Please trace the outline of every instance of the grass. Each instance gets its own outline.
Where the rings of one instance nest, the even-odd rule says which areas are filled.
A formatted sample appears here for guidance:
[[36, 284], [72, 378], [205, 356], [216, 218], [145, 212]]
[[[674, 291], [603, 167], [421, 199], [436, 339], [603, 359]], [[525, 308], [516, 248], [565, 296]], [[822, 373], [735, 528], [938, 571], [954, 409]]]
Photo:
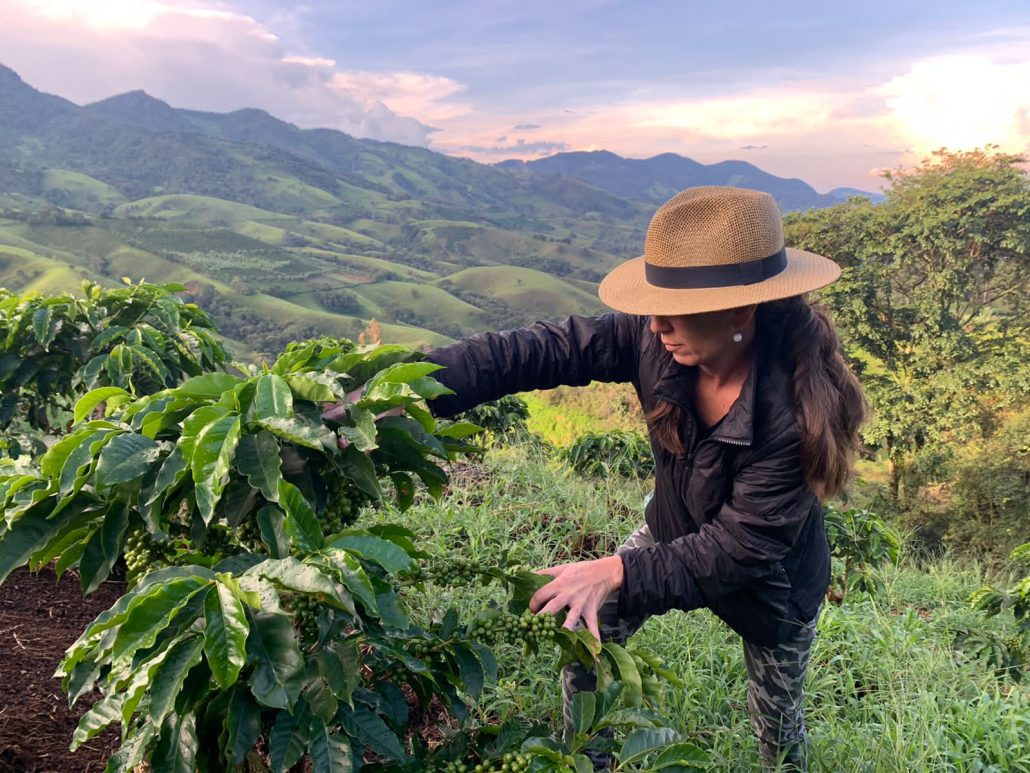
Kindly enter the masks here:
[[[848, 598], [841, 607], [827, 606], [821, 616], [808, 679], [806, 711], [813, 771], [1007, 771], [1030, 771], [1030, 688], [996, 681], [981, 665], [960, 661], [951, 648], [953, 626], [985, 624], [968, 606], [965, 599], [984, 579], [982, 568], [945, 558], [925, 567], [905, 556], [898, 567], [885, 571], [885, 594], [879, 598]], [[514, 560], [535, 568], [608, 554], [640, 521], [647, 483], [625, 480], [582, 480], [561, 463], [530, 447], [512, 447], [490, 452], [481, 468], [455, 475], [449, 495], [440, 504], [422, 500], [406, 513], [384, 512], [375, 518], [401, 522], [418, 533], [422, 546], [433, 554], [456, 554], [474, 561], [499, 562], [506, 553]], [[674, 612], [649, 620], [632, 642], [661, 654], [686, 682], [682, 689], [671, 688], [657, 709], [683, 734], [710, 752], [717, 771], [755, 770], [757, 757], [746, 710], [746, 673], [739, 638], [708, 611]], [[559, 688], [552, 655], [525, 656], [512, 649], [501, 653], [502, 673], [498, 684], [488, 689], [477, 711], [499, 718], [517, 712], [559, 723]], [[498, 595], [496, 587], [430, 588], [423, 594], [411, 596], [417, 616], [436, 617], [452, 605], [468, 620]]]

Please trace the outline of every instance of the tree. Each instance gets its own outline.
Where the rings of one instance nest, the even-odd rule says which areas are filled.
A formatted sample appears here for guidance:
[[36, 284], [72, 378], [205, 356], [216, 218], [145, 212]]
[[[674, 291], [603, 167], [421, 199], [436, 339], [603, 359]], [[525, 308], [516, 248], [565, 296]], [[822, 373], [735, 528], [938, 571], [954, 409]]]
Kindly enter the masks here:
[[826, 290], [824, 297], [842, 328], [846, 350], [874, 406], [875, 416], [865, 430], [866, 441], [886, 450], [890, 469], [890, 493], [897, 501], [906, 467], [916, 453], [927, 446], [967, 440], [992, 429], [1000, 411], [1026, 394], [1030, 377], [1027, 367], [1030, 293], [1025, 279], [1030, 265], [1030, 181], [1020, 165], [1024, 159], [989, 148], [965, 152], [938, 151], [915, 168], [886, 174], [890, 187], [882, 204], [856, 198], [834, 208], [789, 216], [785, 223], [790, 244], [835, 258], [843, 267], [842, 279]]

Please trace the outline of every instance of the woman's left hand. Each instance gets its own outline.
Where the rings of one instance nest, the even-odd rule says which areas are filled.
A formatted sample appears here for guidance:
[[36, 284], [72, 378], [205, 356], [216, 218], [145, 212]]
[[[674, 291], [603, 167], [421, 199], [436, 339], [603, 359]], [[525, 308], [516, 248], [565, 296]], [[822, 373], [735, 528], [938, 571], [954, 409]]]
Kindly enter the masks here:
[[565, 627], [573, 630], [581, 619], [589, 631], [600, 641], [598, 610], [609, 595], [621, 587], [623, 579], [623, 565], [619, 555], [600, 559], [561, 565], [541, 570], [537, 573], [555, 578], [535, 593], [529, 602], [530, 610], [535, 613], [555, 613], [562, 609], [568, 609]]

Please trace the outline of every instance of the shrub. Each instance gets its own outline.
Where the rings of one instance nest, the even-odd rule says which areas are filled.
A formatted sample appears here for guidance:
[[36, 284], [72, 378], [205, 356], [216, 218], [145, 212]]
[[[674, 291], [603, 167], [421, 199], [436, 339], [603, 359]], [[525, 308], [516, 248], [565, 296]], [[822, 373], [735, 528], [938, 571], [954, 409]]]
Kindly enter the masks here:
[[826, 506], [824, 515], [826, 529], [832, 556], [843, 562], [843, 573], [831, 579], [831, 586], [827, 596], [838, 605], [850, 591], [876, 596], [884, 591], [883, 581], [878, 568], [885, 563], [897, 564], [900, 556], [901, 539], [896, 530], [875, 514], [866, 509], [851, 508], [844, 510]]
[[[1026, 673], [1030, 655], [1030, 575], [1023, 577], [1006, 590], [992, 585], [985, 585], [971, 595], [969, 601], [972, 608], [979, 611], [987, 618], [998, 616], [1006, 612], [1011, 614], [1015, 629], [1013, 633], [1000, 632], [983, 629], [973, 630], [962, 628], [956, 630], [955, 646], [957, 650], [985, 663], [1000, 678], [1009, 677], [1018, 682]], [[1024, 543], [1013, 550], [1009, 558], [1024, 569], [1030, 567], [1030, 543]]]
[[497, 400], [481, 404], [463, 413], [456, 418], [476, 425], [482, 428], [484, 445], [494, 445], [516, 442], [527, 439], [529, 435], [526, 421], [529, 417], [529, 411], [525, 401], [515, 395], [507, 395]]
[[602, 433], [588, 433], [578, 438], [569, 448], [566, 453], [566, 459], [576, 472], [586, 476], [603, 477], [614, 475], [628, 477], [646, 478], [654, 473], [654, 460], [649, 443], [645, 438], [635, 433], [623, 431], [614, 431]]

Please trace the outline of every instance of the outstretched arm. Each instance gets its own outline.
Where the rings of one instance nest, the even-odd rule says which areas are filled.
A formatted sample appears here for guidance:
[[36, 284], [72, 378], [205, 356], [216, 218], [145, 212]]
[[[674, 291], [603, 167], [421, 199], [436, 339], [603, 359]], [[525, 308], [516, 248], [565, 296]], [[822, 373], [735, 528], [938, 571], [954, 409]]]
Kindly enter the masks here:
[[430, 407], [436, 416], [448, 417], [484, 402], [517, 392], [551, 388], [561, 385], [582, 386], [592, 381], [635, 382], [641, 339], [647, 318], [617, 313], [594, 317], [572, 316], [559, 323], [539, 322], [519, 330], [478, 334], [428, 353], [428, 359], [445, 367], [433, 375], [457, 394], [431, 400]]

